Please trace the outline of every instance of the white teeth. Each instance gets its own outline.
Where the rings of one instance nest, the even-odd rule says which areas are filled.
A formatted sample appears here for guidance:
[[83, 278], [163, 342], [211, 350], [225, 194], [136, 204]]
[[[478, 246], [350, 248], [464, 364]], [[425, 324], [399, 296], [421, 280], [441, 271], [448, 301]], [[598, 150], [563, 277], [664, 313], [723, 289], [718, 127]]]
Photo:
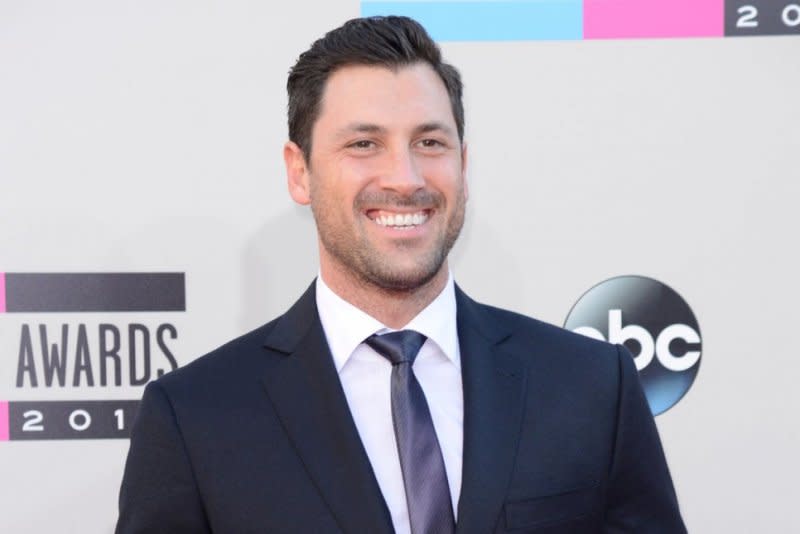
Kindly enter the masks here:
[[428, 219], [427, 213], [421, 212], [411, 214], [379, 215], [373, 221], [382, 226], [389, 226], [397, 228], [407, 228], [422, 224]]

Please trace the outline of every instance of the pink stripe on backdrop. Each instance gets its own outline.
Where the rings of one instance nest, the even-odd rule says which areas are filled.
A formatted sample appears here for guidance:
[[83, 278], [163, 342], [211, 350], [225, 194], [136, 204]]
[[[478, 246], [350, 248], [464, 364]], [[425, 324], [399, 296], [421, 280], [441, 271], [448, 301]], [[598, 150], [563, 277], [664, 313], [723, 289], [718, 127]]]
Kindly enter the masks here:
[[688, 37], [724, 37], [724, 0], [584, 0], [584, 39]]
[[5, 279], [5, 273], [0, 272], [0, 313], [6, 313], [6, 302]]
[[0, 401], [0, 441], [9, 441], [9, 405], [8, 401]]

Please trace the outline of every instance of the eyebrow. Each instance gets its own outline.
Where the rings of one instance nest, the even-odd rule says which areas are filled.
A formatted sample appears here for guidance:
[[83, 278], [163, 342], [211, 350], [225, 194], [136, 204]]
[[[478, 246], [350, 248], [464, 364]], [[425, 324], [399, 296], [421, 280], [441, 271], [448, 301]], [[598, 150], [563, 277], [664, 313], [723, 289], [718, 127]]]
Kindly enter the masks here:
[[[379, 125], [370, 123], [351, 123], [336, 131], [335, 137], [344, 137], [356, 133], [384, 134], [387, 133], [387, 129]], [[413, 131], [414, 135], [440, 131], [447, 135], [454, 135], [453, 129], [447, 125], [438, 121], [434, 121], [421, 124], [415, 127]]]
[[437, 131], [439, 131], [447, 135], [453, 135], [454, 133], [453, 129], [447, 125], [443, 123], [439, 122], [429, 122], [418, 126], [414, 130], [415, 135]]
[[344, 137], [356, 133], [385, 133], [386, 129], [376, 124], [366, 123], [351, 123], [337, 130], [335, 137]]

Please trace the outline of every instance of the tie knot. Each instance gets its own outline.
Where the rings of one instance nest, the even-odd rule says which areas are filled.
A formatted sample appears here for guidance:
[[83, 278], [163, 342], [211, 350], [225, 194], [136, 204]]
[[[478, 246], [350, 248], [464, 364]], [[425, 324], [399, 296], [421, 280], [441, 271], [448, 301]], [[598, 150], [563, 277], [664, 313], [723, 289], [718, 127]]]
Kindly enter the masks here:
[[373, 335], [366, 339], [365, 343], [387, 359], [394, 365], [407, 362], [413, 363], [420, 349], [426, 340], [426, 336], [418, 332], [411, 330], [403, 330], [380, 335]]

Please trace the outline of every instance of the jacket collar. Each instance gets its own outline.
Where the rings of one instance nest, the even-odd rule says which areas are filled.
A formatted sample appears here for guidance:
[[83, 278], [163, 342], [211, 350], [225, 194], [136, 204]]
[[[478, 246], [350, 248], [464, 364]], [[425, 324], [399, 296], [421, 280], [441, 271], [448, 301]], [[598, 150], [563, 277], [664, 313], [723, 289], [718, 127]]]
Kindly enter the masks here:
[[462, 376], [464, 392], [464, 439], [462, 487], [459, 501], [457, 534], [494, 532], [510, 482], [522, 425], [527, 376], [524, 365], [517, 355], [505, 351], [502, 344], [512, 336], [509, 326], [501, 323], [491, 309], [472, 300], [457, 287], [457, 319], [462, 361]]
[[292, 308], [280, 318], [265, 340], [265, 347], [278, 353], [263, 381], [268, 394], [289, 437], [308, 472], [343, 532], [392, 533], [391, 518], [355, 426], [319, 320], [313, 283]]

